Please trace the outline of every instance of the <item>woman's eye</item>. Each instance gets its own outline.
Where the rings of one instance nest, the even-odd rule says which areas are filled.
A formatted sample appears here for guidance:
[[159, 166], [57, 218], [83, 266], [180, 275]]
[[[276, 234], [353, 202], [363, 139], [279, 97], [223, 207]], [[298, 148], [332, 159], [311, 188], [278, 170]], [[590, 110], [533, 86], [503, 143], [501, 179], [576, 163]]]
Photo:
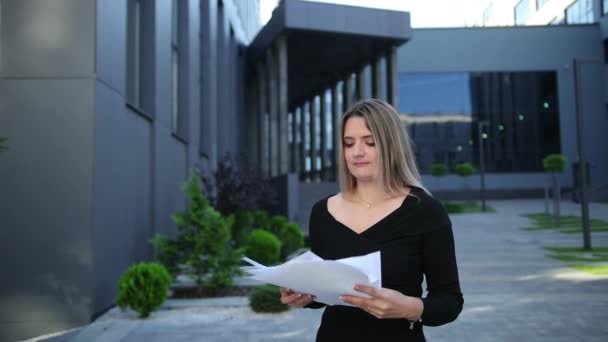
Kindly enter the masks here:
[[348, 148], [352, 147], [353, 146], [355, 145], [352, 143], [344, 143], [344, 146]]
[[367, 145], [371, 147], [371, 146], [375, 146], [375, 143], [373, 142], [366, 142]]

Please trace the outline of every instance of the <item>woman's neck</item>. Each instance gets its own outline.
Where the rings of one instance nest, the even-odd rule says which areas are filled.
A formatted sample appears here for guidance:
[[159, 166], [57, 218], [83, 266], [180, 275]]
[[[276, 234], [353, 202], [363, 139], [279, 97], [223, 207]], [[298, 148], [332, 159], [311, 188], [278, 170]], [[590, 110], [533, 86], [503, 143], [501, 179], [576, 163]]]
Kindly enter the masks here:
[[365, 204], [373, 205], [382, 202], [394, 196], [384, 191], [377, 183], [373, 182], [358, 182], [353, 194], [357, 199]]

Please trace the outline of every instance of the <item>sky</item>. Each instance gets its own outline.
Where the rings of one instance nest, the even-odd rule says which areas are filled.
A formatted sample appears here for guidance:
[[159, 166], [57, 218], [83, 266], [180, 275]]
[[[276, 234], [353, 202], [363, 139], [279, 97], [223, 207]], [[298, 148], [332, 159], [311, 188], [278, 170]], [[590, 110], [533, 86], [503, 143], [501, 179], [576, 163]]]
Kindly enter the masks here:
[[[415, 28], [442, 27], [457, 27], [472, 26], [474, 18], [472, 14], [482, 12], [482, 6], [487, 5], [487, 1], [481, 0], [305, 0], [312, 1], [334, 3], [357, 6], [409, 11], [411, 15], [411, 26]], [[272, 11], [279, 0], [260, 0], [260, 10], [262, 24], [265, 24], [271, 16]]]

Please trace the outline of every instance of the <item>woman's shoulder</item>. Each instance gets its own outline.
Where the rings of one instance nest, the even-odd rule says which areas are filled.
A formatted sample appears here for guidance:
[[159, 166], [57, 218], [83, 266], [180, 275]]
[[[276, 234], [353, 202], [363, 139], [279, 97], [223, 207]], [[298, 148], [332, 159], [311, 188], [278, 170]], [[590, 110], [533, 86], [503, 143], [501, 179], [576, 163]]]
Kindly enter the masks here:
[[333, 201], [332, 197], [333, 198], [339, 195], [340, 194], [333, 194], [322, 198], [316, 201], [313, 205], [311, 212], [311, 214], [320, 214], [326, 212], [328, 207], [328, 201]]
[[430, 220], [439, 225], [446, 225], [450, 224], [450, 220], [446, 210], [440, 200], [435, 197], [424, 189], [417, 187], [411, 187], [409, 196], [412, 196], [415, 203], [416, 212], [418, 216], [425, 220]]

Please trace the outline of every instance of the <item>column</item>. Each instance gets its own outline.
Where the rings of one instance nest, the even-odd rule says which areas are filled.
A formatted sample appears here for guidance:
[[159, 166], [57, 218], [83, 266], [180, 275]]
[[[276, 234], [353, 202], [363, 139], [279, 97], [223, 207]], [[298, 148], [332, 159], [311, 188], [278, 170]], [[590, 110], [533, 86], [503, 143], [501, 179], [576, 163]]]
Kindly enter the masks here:
[[364, 65], [357, 71], [356, 76], [356, 99], [357, 101], [362, 99], [365, 95], [365, 65]]
[[278, 145], [278, 174], [286, 174], [289, 170], [288, 147], [288, 65], [287, 44], [285, 36], [282, 35], [278, 38], [275, 46], [277, 59], [278, 75], [278, 110], [279, 126], [277, 134], [279, 138]]
[[270, 148], [269, 173], [272, 178], [278, 175], [278, 146], [280, 142], [278, 140], [278, 103], [277, 80], [277, 66], [275, 62], [275, 58], [272, 47], [266, 51], [266, 62], [267, 74], [269, 110], [269, 138]]
[[266, 120], [267, 116], [268, 100], [267, 92], [266, 69], [263, 62], [258, 62], [257, 65], [258, 99], [258, 136], [259, 160], [258, 162], [263, 175], [267, 176], [270, 174], [268, 156], [268, 143], [267, 124]]
[[301, 108], [297, 106], [291, 110], [292, 123], [291, 130], [292, 134], [291, 157], [291, 173], [298, 173], [301, 171], [299, 151], [300, 152], [298, 143], [299, 127], [299, 120]]
[[318, 113], [316, 107], [316, 100], [317, 96], [313, 96], [310, 102], [310, 127], [309, 131], [310, 137], [310, 159], [311, 163], [310, 176], [310, 181], [316, 181], [318, 178], [316, 165], [317, 153], [316, 147], [317, 141], [316, 127], [317, 123], [317, 117]]
[[[339, 93], [338, 85], [337, 83], [332, 86], [332, 137], [333, 141], [332, 156], [332, 179], [337, 181], [338, 179], [339, 151], [341, 138], [341, 121], [342, 113], [338, 99]], [[346, 88], [346, 81], [343, 84], [343, 89]], [[342, 100], [344, 103], [344, 94]]]
[[372, 89], [372, 98], [382, 98], [382, 84], [381, 65], [381, 61], [382, 63], [381, 57], [376, 57], [372, 60], [371, 67], [371, 75], [372, 83], [371, 81]]
[[304, 102], [300, 108], [300, 134], [301, 138], [300, 149], [300, 163], [301, 167], [300, 172], [302, 181], [307, 179], [306, 165], [307, 147], [307, 143], [309, 140], [306, 133], [308, 125], [307, 126], [306, 115], [308, 108], [307, 102]]
[[250, 156], [247, 161], [249, 165], [253, 165], [259, 162], [260, 158], [258, 145], [260, 133], [259, 120], [260, 113], [258, 101], [259, 103], [260, 94], [258, 88], [258, 75], [249, 81], [248, 88], [250, 90], [247, 94], [247, 112], [248, 110], [247, 121], [251, 130], [249, 131], [248, 142], [248, 155]]
[[342, 112], [346, 112], [352, 105], [353, 82], [351, 73], [349, 73], [343, 78], [342, 99]]
[[326, 89], [323, 89], [319, 98], [320, 98], [320, 145], [319, 152], [321, 161], [321, 165], [318, 179], [319, 178], [322, 181], [326, 180], [327, 178], [328, 157], [327, 154], [327, 117], [328, 119], [326, 96]]
[[399, 112], [399, 86], [398, 82], [397, 59], [397, 48], [393, 46], [389, 48], [386, 54], [387, 86], [387, 101]]

